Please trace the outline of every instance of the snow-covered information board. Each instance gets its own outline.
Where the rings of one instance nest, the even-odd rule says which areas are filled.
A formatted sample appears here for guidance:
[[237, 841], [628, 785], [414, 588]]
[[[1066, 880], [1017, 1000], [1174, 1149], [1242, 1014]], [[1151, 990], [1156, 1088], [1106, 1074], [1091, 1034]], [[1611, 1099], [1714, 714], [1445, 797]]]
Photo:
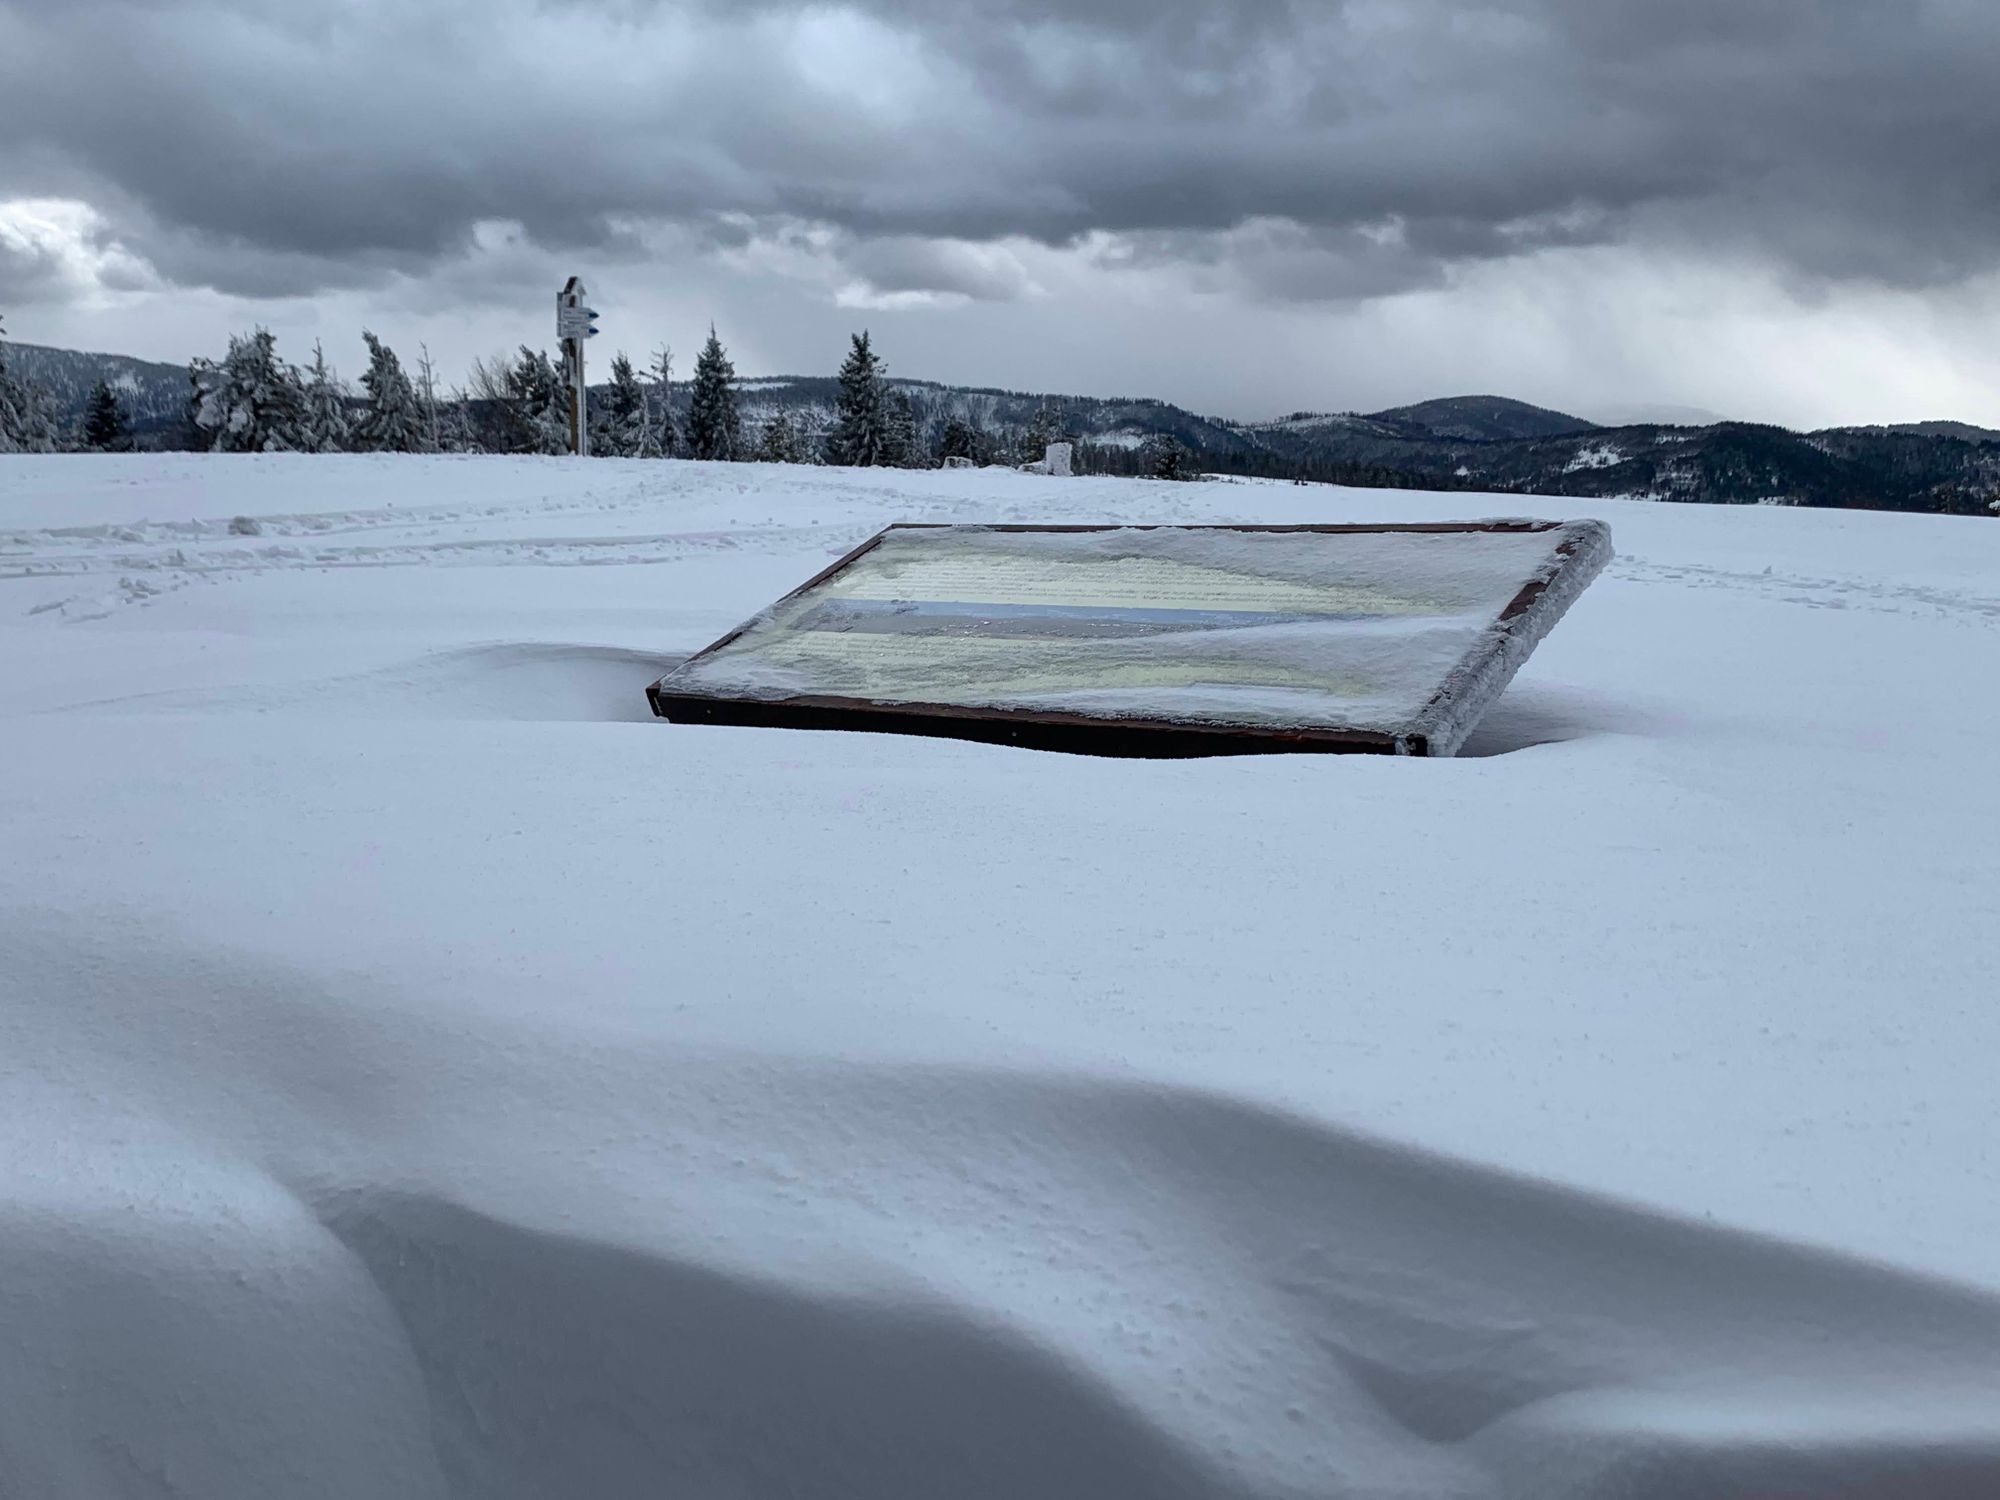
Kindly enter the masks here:
[[915, 732], [1112, 754], [1167, 755], [1303, 750], [1452, 755], [1536, 644], [1612, 555], [1608, 529], [1601, 522], [1494, 521], [1380, 526], [893, 526], [651, 687], [653, 711], [673, 721]]

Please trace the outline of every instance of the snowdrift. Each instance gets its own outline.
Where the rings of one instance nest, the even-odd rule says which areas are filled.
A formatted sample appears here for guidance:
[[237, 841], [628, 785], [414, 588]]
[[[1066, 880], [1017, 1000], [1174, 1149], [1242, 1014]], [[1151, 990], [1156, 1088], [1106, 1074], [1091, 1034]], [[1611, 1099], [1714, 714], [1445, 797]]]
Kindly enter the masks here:
[[1354, 758], [1111, 764], [956, 743], [640, 723], [643, 683], [813, 567], [893, 519], [1362, 519], [1493, 514], [1494, 498], [668, 464], [172, 459], [11, 461], [0, 469], [0, 830], [0, 1107], [9, 1146], [0, 1217], [0, 1493], [40, 1496], [1447, 1496], [1984, 1496], [2000, 1491], [2000, 1215], [1990, 1181], [2000, 948], [1990, 923], [2000, 710], [1943, 696], [2000, 645], [2000, 529], [1982, 522], [1607, 505], [1623, 554], [1451, 763]]

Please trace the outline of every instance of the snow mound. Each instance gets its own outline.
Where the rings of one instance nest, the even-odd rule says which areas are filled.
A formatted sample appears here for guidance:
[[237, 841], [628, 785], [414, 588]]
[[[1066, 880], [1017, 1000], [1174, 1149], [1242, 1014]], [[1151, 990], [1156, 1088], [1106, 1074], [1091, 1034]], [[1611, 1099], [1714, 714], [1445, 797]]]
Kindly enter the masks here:
[[271, 712], [319, 717], [494, 720], [534, 722], [645, 722], [651, 717], [643, 698], [630, 691], [635, 677], [676, 666], [676, 656], [614, 647], [512, 641], [429, 652], [416, 659], [363, 672], [320, 679], [301, 679], [278, 685], [188, 692], [169, 690], [97, 700], [81, 707], [89, 711], [193, 714]]
[[0, 1438], [24, 1494], [250, 1494], [315, 1493], [644, 1496], [668, 1473], [692, 1493], [1285, 1496], [1335, 1493], [1528, 1496], [1987, 1493], [2000, 1478], [2000, 1298], [1461, 1164], [1209, 1091], [1082, 1074], [933, 1064], [847, 1066], [808, 1056], [678, 1045], [529, 1018], [442, 1016], [413, 995], [58, 920], [5, 926], [10, 1058], [59, 1042], [77, 1081], [12, 1078], [10, 1113], [62, 1112], [69, 1146], [15, 1174], [1, 1235], [12, 1334], [42, 1357], [0, 1367]]
[[[592, 1496], [1199, 1496], [1230, 1500], [1561, 1500], [1982, 1497], [2000, 1493], [2000, 1198], [1994, 1192], [2000, 706], [1980, 685], [2000, 643], [2000, 528], [1984, 520], [1260, 485], [665, 463], [136, 455], [0, 460], [0, 1342], [0, 1495], [69, 1500]], [[1500, 507], [1609, 521], [1621, 551], [1452, 760], [1294, 756], [1137, 764], [925, 739], [636, 723], [659, 673], [888, 523], [1473, 520]]]

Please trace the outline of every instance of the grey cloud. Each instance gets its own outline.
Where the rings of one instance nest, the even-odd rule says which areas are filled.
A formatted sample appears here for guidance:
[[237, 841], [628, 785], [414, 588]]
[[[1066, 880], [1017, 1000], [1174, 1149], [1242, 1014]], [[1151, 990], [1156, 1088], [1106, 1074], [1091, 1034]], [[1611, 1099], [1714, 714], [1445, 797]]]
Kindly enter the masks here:
[[115, 239], [106, 223], [86, 210], [78, 211], [73, 204], [28, 205], [26, 214], [11, 214], [0, 225], [0, 306], [59, 305], [92, 288], [119, 291], [141, 290], [155, 284], [150, 268], [132, 258]]
[[1360, 0], [1318, 4], [1287, 0], [866, 0], [844, 6], [497, 0], [308, 7], [248, 0], [0, 0], [0, 194], [86, 183], [126, 240], [175, 280], [261, 296], [369, 284], [461, 258], [479, 221], [517, 221], [536, 245], [634, 256], [645, 242], [632, 224], [679, 223], [719, 243], [750, 219], [831, 225], [841, 259], [878, 289], [1018, 296], [1026, 277], [961, 246], [1014, 234], [1056, 245], [1108, 231], [1141, 260], [1214, 268], [1244, 294], [1280, 300], [1350, 300], [1436, 284], [1455, 267], [1567, 244], [1667, 243], [1765, 259], [1797, 277], [1936, 286], [2000, 265], [2000, 119], [1988, 73], [2000, 49], [2000, 7], [1964, 0], [1675, 0]]
[[1206, 273], [1196, 277], [1205, 289], [1274, 302], [1349, 302], [1444, 285], [1452, 263], [1500, 258], [1545, 247], [1597, 243], [1615, 230], [1605, 214], [1583, 213], [1542, 216], [1500, 224], [1472, 217], [1441, 215], [1411, 219], [1395, 217], [1362, 226], [1314, 226], [1283, 218], [1254, 220], [1225, 231], [1150, 231], [1119, 235], [1096, 251], [1100, 263], [1163, 267], [1195, 267]]
[[0, 310], [37, 303], [50, 298], [64, 287], [66, 279], [60, 257], [51, 249], [37, 244], [17, 245], [0, 237]]
[[843, 264], [880, 292], [946, 292], [988, 302], [1010, 300], [1024, 293], [1031, 281], [1024, 266], [1003, 250], [989, 250], [961, 243], [898, 237], [860, 243], [841, 257]]

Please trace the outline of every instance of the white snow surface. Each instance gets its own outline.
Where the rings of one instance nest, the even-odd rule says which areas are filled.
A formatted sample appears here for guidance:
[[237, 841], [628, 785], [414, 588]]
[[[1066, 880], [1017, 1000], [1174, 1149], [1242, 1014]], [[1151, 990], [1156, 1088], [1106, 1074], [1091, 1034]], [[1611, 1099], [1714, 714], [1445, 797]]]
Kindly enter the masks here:
[[1605, 443], [1581, 447], [1565, 467], [1564, 472], [1570, 472], [1615, 466], [1625, 461], [1626, 455], [1616, 445]]
[[[1435, 1497], [1986, 1496], [2000, 1492], [1999, 1006], [1999, 526], [1987, 520], [1303, 487], [636, 462], [275, 455], [0, 459], [0, 1350], [0, 1494], [42, 1497], [1040, 1496]], [[646, 719], [645, 683], [888, 522], [1466, 520], [1522, 512], [1609, 520], [1620, 555], [1531, 659], [1457, 761], [1321, 756], [1117, 763], [926, 739], [672, 726]]]

